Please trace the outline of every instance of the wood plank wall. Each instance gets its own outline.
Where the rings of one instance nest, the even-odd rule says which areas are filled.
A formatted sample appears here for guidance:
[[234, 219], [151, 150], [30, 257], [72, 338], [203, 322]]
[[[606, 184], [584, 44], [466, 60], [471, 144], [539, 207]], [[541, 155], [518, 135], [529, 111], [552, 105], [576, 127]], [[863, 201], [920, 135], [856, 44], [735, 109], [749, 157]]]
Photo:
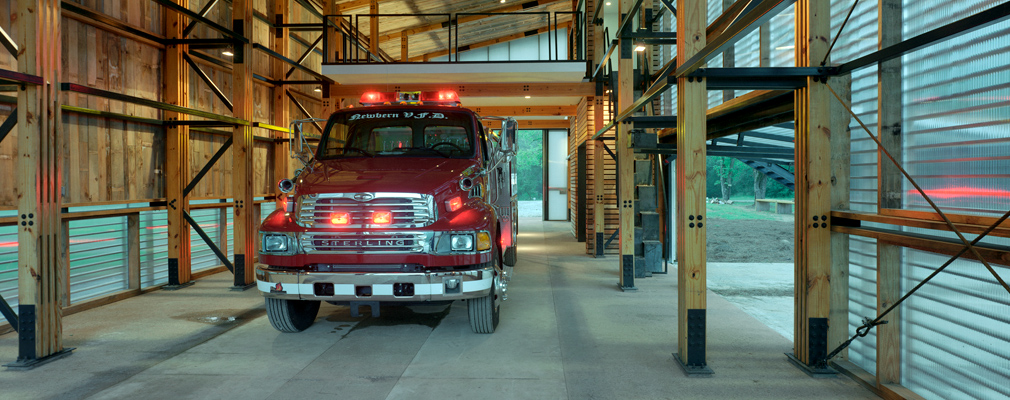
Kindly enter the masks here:
[[[586, 119], [586, 128], [580, 131], [578, 136], [574, 140], [578, 143], [586, 142], [587, 188], [585, 201], [587, 206], [586, 231], [587, 229], [586, 254], [595, 254], [595, 217], [592, 212], [596, 194], [592, 183], [595, 177], [594, 170], [595, 163], [593, 156], [597, 142], [591, 139], [598, 129], [594, 122], [592, 117], [595, 111], [595, 101], [589, 103], [585, 98], [580, 102], [577, 119]], [[605, 208], [605, 222], [604, 241], [619, 228], [620, 220], [617, 205], [617, 195], [616, 162], [608, 153], [604, 152], [604, 185], [606, 189], [604, 194]], [[608, 123], [610, 119], [610, 103], [604, 95], [603, 107], [604, 123]], [[605, 254], [617, 254], [619, 250], [619, 243], [616, 239], [604, 250]], [[613, 140], [607, 140], [607, 144], [613, 152], [616, 147]], [[613, 130], [606, 135], [613, 136]], [[574, 169], [572, 173], [578, 173]]]
[[[140, 201], [164, 198], [164, 164], [165, 144], [164, 129], [159, 125], [64, 111], [62, 129], [67, 139], [63, 145], [65, 190], [63, 202], [68, 205], [121, 201]], [[106, 29], [83, 19], [69, 16], [65, 10], [62, 21], [63, 53], [63, 81], [158, 101], [163, 101], [162, 79], [164, 58], [164, 46]], [[167, 9], [150, 0], [68, 0], [83, 8], [105, 15], [157, 36], [164, 36], [163, 19]], [[64, 105], [154, 119], [162, 119], [161, 110], [65, 91], [61, 96]], [[193, 191], [192, 198], [229, 197], [232, 191], [229, 181], [233, 160], [229, 150]], [[255, 194], [271, 194], [278, 178], [272, 172], [273, 145], [259, 140], [255, 144]], [[224, 143], [228, 136], [194, 131], [191, 138], [190, 175], [195, 175]], [[190, 77], [190, 107], [229, 116], [233, 115], [194, 72]], [[0, 188], [16, 185], [16, 135], [9, 135], [0, 145]], [[274, 86], [256, 79], [254, 121], [275, 125], [286, 124], [273, 120], [271, 101]], [[301, 85], [288, 88], [313, 117], [322, 117], [322, 101], [312, 85]], [[194, 58], [220, 89], [230, 96], [232, 90], [231, 69]], [[310, 32], [293, 32], [297, 39], [290, 39], [290, 58], [297, 59], [320, 33]], [[318, 23], [319, 19], [296, 2], [291, 2], [288, 18], [289, 23]], [[267, 22], [255, 19], [253, 41], [267, 46], [275, 39]], [[208, 18], [224, 26], [231, 26], [231, 6], [222, 1], [208, 14]], [[254, 51], [254, 73], [271, 77], [270, 60], [263, 52]], [[255, 0], [255, 12], [272, 20], [273, 0]], [[17, 208], [13, 191], [0, 191], [0, 210]], [[220, 38], [219, 34], [198, 23], [190, 38]], [[0, 93], [0, 118], [5, 118], [13, 107], [11, 94]], [[5, 51], [0, 51], [0, 69], [17, 70], [16, 60]], [[0, 0], [0, 11], [9, 17], [17, 0]], [[0, 25], [13, 37], [20, 36], [8, 18], [0, 18]], [[304, 64], [318, 68], [323, 58], [313, 52]], [[291, 119], [305, 118], [305, 114], [289, 103]], [[208, 0], [190, 0], [190, 9], [199, 11]], [[299, 80], [312, 79], [297, 69], [288, 79]], [[257, 137], [269, 137], [268, 132], [258, 129], [253, 132]], [[302, 166], [292, 164], [292, 171]]]

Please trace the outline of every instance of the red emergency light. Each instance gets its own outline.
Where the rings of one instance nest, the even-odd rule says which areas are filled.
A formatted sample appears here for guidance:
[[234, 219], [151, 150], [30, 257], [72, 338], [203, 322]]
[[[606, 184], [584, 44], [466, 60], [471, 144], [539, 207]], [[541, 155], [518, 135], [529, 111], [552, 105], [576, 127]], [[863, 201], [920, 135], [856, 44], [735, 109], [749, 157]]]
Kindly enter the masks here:
[[338, 213], [331, 214], [331, 223], [334, 225], [345, 225], [349, 224], [350, 220], [349, 213], [343, 212]]
[[460, 106], [460, 101], [456, 92], [452, 91], [416, 91], [414, 92], [367, 92], [363, 93], [360, 99], [360, 103], [364, 106], [387, 105], [435, 105]]
[[449, 212], [453, 212], [461, 208], [462, 206], [462, 201], [461, 197], [457, 196], [447, 201], [446, 202], [447, 208]]
[[372, 214], [373, 224], [390, 224], [392, 221], [392, 213], [388, 211], [377, 211]]

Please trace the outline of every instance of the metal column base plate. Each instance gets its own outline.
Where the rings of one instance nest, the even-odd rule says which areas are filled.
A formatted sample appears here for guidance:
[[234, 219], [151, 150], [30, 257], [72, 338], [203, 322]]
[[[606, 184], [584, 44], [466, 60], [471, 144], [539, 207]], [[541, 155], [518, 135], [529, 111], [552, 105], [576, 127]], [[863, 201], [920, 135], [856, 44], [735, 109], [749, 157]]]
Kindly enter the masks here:
[[233, 291], [245, 291], [252, 288], [257, 286], [256, 282], [255, 282], [243, 285], [236, 285], [231, 287], [230, 290]]
[[618, 286], [620, 289], [621, 290], [625, 292], [632, 291], [637, 291], [638, 289], [637, 287], [633, 286], [627, 287], [623, 286], [622, 287], [620, 282], [618, 282]]
[[68, 356], [77, 348], [66, 348], [58, 352], [42, 358], [24, 361], [18, 361], [8, 364], [2, 365], [8, 369], [6, 370], [21, 371], [30, 370], [34, 368]]
[[714, 371], [709, 367], [707, 365], [703, 366], [694, 366], [686, 365], [682, 359], [680, 358], [678, 353], [673, 353], [673, 356], [677, 364], [677, 365], [681, 367], [686, 376], [691, 377], [710, 377], [714, 375]]
[[788, 359], [793, 365], [802, 370], [810, 376], [816, 378], [829, 378], [837, 375], [837, 371], [829, 367], [820, 368], [808, 365], [799, 360], [793, 353], [785, 353]]
[[161, 290], [166, 290], [173, 291], [182, 289], [188, 287], [195, 285], [195, 281], [191, 281], [189, 282], [184, 283], [177, 285], [164, 285]]

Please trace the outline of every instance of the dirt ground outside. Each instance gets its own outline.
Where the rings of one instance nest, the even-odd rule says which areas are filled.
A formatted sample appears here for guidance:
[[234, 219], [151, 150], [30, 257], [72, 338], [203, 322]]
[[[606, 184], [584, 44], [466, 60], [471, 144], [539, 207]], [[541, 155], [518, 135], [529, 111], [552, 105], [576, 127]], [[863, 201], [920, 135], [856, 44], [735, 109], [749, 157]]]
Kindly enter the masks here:
[[[773, 217], [773, 220], [741, 219], [722, 219], [710, 217], [707, 226], [707, 260], [711, 262], [776, 263], [793, 262], [794, 236], [794, 219], [792, 214], [777, 214], [761, 211], [760, 215]], [[752, 206], [746, 205], [733, 206], [753, 210]]]

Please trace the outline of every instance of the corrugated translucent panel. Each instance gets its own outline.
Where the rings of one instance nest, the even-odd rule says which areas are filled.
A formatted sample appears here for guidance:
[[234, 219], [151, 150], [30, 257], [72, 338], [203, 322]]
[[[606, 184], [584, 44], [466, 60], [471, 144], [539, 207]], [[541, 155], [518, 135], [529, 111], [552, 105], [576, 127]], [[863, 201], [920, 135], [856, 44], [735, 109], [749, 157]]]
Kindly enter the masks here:
[[[839, 34], [842, 23], [856, 0], [832, 0], [831, 13], [832, 26], [830, 32], [831, 40], [838, 39], [830, 55], [830, 62], [835, 65], [850, 61], [877, 50], [878, 46], [878, 0], [860, 0], [840, 35]], [[867, 68], [875, 70], [875, 66]]]
[[[723, 103], [723, 90], [707, 90], [708, 103], [708, 107], [711, 108], [719, 105]], [[708, 65], [712, 67], [723, 67], [723, 54], [720, 54], [711, 60]]]
[[128, 289], [128, 246], [126, 217], [103, 218], [69, 221], [69, 275], [70, 291], [69, 295], [71, 304], [108, 294]]
[[[1010, 297], [981, 263], [960, 259], [948, 267], [902, 304], [902, 385], [929, 399], [1010, 399]], [[905, 251], [902, 273], [902, 290], [907, 292], [946, 261], [948, 256], [910, 249]], [[992, 265], [1005, 279], [1010, 277], [1010, 267]], [[1004, 245], [1010, 243], [1006, 238], [1000, 238]]]
[[722, 14], [723, 10], [723, 0], [708, 0], [707, 9], [707, 24], [711, 24], [713, 22]]
[[229, 260], [234, 260], [233, 228], [234, 224], [233, 220], [234, 214], [233, 208], [230, 207], [225, 209], [227, 225], [226, 227], [227, 247], [227, 253]]
[[[1010, 22], [1003, 22], [911, 53], [903, 57], [905, 162], [910, 174], [942, 210], [963, 214], [1001, 214], [1010, 208], [1010, 39]], [[906, 183], [904, 208], [920, 210], [931, 209], [923, 198]], [[923, 16], [912, 25], [938, 26], [950, 21], [936, 20], [930, 24], [923, 24]]]
[[768, 24], [770, 28], [770, 67], [790, 67], [795, 66], [795, 45], [794, 41], [795, 21], [795, 5], [789, 7], [779, 14], [771, 19]]
[[[735, 58], [734, 62], [736, 67], [746, 67], [751, 68], [760, 66], [761, 57], [760, 52], [760, 30], [755, 30], [736, 43], [734, 50], [734, 54]], [[750, 90], [736, 90], [734, 95], [738, 97], [750, 93]]]
[[[18, 283], [18, 238], [16, 225], [0, 227], [0, 294], [15, 311], [17, 313], [18, 295], [17, 287]], [[0, 313], [0, 323], [7, 321]]]
[[929, 1], [915, 0], [903, 0], [903, 37], [910, 38], [922, 34], [943, 25], [965, 18], [1006, 2], [1005, 0], [933, 0]]
[[141, 288], [147, 288], [168, 283], [168, 265], [167, 242], [168, 236], [167, 211], [142, 211], [140, 215], [139, 239], [140, 245], [140, 266]]
[[[866, 133], [864, 129], [853, 119], [850, 123], [851, 138], [850, 195], [850, 209], [856, 211], [876, 212], [877, 202], [877, 145]], [[865, 123], [872, 133], [876, 136], [877, 106], [877, 77], [875, 69], [863, 69], [852, 73], [852, 101], [851, 106], [855, 114]]]
[[[191, 228], [191, 270], [195, 272], [223, 265], [220, 260], [202, 238], [196, 233], [195, 229]], [[190, 215], [217, 247], [220, 248], [222, 242], [221, 237], [222, 209], [198, 209], [190, 211]]]
[[[849, 336], [853, 336], [865, 317], [875, 318], [877, 314], [876, 307], [876, 239], [850, 236], [849, 289]], [[874, 375], [876, 366], [876, 330], [871, 330], [870, 334], [865, 337], [856, 339], [849, 347], [849, 360]]]

